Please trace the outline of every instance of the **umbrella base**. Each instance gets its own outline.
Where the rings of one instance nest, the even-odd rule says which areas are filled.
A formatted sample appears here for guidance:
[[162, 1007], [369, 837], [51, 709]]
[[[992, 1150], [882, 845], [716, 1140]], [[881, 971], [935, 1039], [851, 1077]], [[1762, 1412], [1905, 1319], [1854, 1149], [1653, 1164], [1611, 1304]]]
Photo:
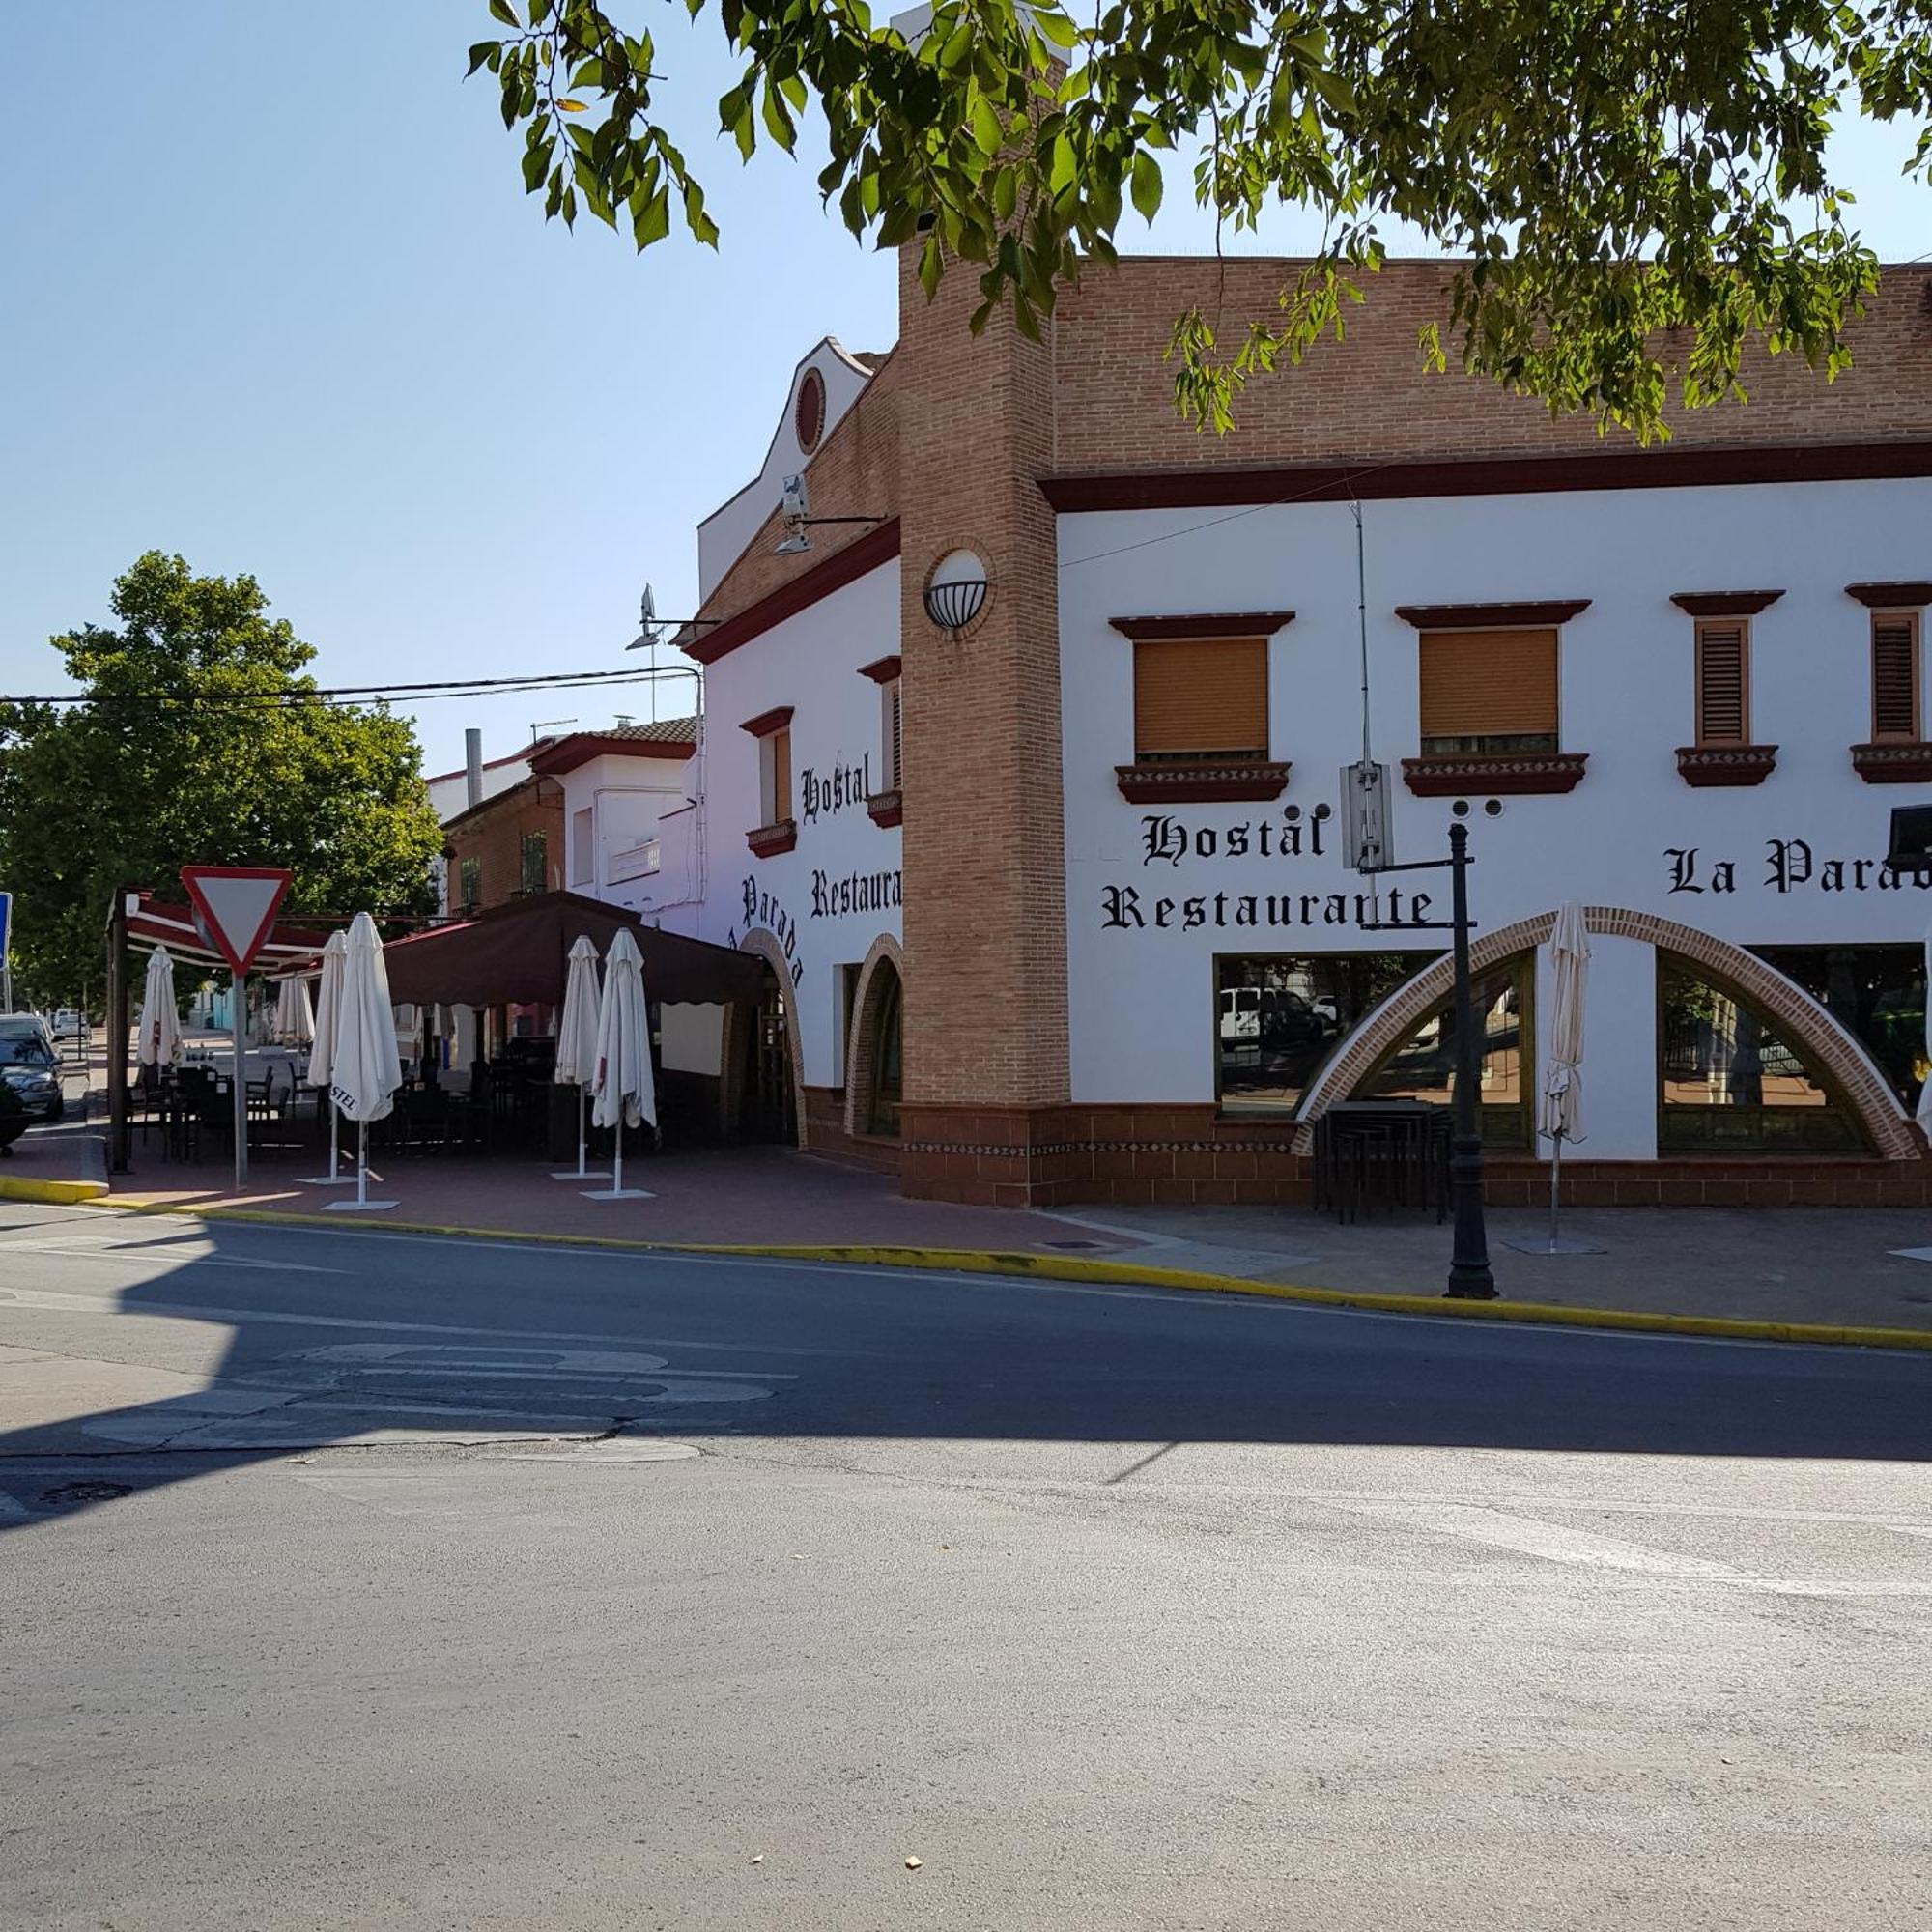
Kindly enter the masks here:
[[325, 1204], [325, 1211], [368, 1212], [383, 1211], [394, 1208], [401, 1204], [392, 1200], [360, 1199], [356, 1200], [337, 1200]]
[[605, 1201], [657, 1198], [652, 1191], [633, 1188], [614, 1187], [610, 1189], [592, 1191], [584, 1190], [582, 1198], [597, 1201]]
[[555, 1181], [579, 1181], [590, 1179], [609, 1179], [612, 1178], [610, 1170], [579, 1170], [554, 1172], [551, 1177]]
[[1579, 1240], [1543, 1236], [1507, 1239], [1501, 1244], [1515, 1251], [1536, 1255], [1599, 1255], [1607, 1252], [1601, 1247]]

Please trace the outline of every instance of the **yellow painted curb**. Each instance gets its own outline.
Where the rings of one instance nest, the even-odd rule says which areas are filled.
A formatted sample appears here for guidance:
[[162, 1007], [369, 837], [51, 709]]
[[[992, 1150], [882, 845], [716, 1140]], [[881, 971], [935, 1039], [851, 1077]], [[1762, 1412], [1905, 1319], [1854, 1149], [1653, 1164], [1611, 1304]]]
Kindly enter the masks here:
[[[709, 1244], [387, 1221], [355, 1232], [407, 1234], [617, 1251], [854, 1263], [919, 1270], [975, 1273], [1229, 1293], [1320, 1306], [1396, 1314], [1741, 1340], [1932, 1351], [1932, 1330], [1791, 1322], [1502, 1300], [1477, 1301], [1293, 1285], [1106, 1261], [1022, 1252], [855, 1244]], [[118, 1198], [110, 1205], [139, 1212], [174, 1214], [266, 1225], [309, 1226], [343, 1232], [342, 1223], [322, 1215]]]
[[109, 1189], [105, 1182], [86, 1180], [45, 1180], [21, 1177], [0, 1176], [0, 1199], [9, 1199], [44, 1205], [74, 1206], [97, 1201], [108, 1195]]

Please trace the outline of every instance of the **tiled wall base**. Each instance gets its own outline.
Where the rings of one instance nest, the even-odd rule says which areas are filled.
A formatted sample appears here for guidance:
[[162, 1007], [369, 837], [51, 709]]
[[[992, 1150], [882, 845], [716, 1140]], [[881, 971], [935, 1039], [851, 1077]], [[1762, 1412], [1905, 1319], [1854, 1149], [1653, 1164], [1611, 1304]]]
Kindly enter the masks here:
[[[1084, 1203], [1309, 1206], [1312, 1196], [1311, 1162], [1292, 1151], [1293, 1129], [1284, 1124], [1219, 1118], [1211, 1107], [1059, 1107], [1033, 1109], [906, 1106], [899, 1161], [902, 1191], [909, 1197], [1013, 1207], [1049, 1207]], [[1854, 1156], [1747, 1158], [1685, 1156], [1650, 1162], [1564, 1162], [1561, 1199], [1572, 1206], [1932, 1206], [1932, 1159], [1901, 1161]], [[1548, 1168], [1543, 1160], [1492, 1155], [1486, 1166], [1486, 1199], [1496, 1206], [1535, 1207], [1548, 1200]]]

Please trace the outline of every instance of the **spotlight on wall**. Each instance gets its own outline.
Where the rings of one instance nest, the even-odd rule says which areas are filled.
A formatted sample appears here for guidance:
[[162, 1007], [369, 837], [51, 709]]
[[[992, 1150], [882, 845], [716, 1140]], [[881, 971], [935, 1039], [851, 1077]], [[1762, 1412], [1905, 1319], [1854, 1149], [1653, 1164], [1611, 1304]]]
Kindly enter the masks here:
[[923, 604], [929, 620], [939, 629], [955, 635], [971, 623], [983, 608], [988, 586], [985, 566], [980, 557], [968, 550], [957, 550], [945, 556], [934, 570], [923, 594]]

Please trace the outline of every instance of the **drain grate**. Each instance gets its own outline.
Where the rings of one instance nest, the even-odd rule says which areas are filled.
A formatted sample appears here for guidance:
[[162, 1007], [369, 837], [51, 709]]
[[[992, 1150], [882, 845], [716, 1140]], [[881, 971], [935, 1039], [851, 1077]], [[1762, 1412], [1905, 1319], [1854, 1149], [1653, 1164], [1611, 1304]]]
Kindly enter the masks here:
[[132, 1485], [108, 1481], [87, 1480], [64, 1484], [43, 1492], [39, 1500], [44, 1506], [57, 1509], [74, 1508], [93, 1503], [114, 1500], [131, 1493]]
[[1056, 1250], [1076, 1251], [1098, 1251], [1109, 1247], [1108, 1243], [1088, 1239], [1047, 1240], [1035, 1245], [1041, 1247]]

